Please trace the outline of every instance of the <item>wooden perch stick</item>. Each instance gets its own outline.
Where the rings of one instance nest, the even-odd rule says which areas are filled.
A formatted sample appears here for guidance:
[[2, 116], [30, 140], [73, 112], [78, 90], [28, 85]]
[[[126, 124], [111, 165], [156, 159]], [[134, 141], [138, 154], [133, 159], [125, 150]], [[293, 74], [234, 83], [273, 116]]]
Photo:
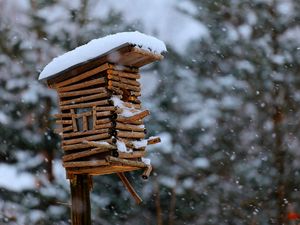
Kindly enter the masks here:
[[143, 201], [142, 200], [131, 185], [130, 183], [123, 172], [119, 173], [117, 173], [118, 176], [128, 191], [132, 196], [137, 204], [139, 204]]
[[97, 87], [99, 88], [92, 88], [84, 90], [72, 91], [62, 93], [58, 92], [58, 94], [60, 98], [67, 97], [73, 97], [77, 96], [88, 95], [92, 94], [99, 93], [99, 94], [107, 92], [106, 88], [102, 87]]
[[134, 115], [135, 116], [128, 117], [118, 116], [117, 121], [120, 122], [128, 123], [134, 121], [140, 120], [144, 118], [149, 115], [150, 115], [150, 111], [148, 110], [144, 110], [146, 111], [143, 111], [139, 113]]
[[70, 162], [63, 162], [63, 166], [66, 168], [79, 167], [86, 167], [101, 166], [105, 166], [110, 164], [106, 161], [104, 160], [94, 160], [92, 161], [86, 161]]
[[112, 156], [107, 156], [106, 159], [109, 162], [119, 163], [119, 164], [127, 166], [137, 167], [141, 168], [145, 168], [148, 166], [145, 163], [137, 161], [128, 160], [124, 159], [120, 159]]
[[55, 84], [55, 88], [57, 88], [65, 86], [82, 80], [92, 76], [103, 71], [108, 69], [109, 67], [107, 63], [106, 63], [94, 69], [88, 71], [82, 74], [78, 75], [74, 77], [61, 82]]
[[143, 132], [139, 132], [123, 131], [116, 131], [116, 133], [117, 137], [130, 138], [141, 139], [145, 138], [145, 133]]
[[148, 165], [146, 169], [144, 171], [142, 175], [143, 180], [144, 179], [148, 179], [150, 175], [150, 173], [151, 173], [153, 168], [152, 167], [151, 165]]
[[66, 155], [65, 154], [62, 158], [64, 162], [70, 161], [81, 158], [97, 154], [99, 153], [111, 151], [111, 149], [107, 148], [95, 148], [91, 149], [83, 151], [77, 153], [73, 153]]

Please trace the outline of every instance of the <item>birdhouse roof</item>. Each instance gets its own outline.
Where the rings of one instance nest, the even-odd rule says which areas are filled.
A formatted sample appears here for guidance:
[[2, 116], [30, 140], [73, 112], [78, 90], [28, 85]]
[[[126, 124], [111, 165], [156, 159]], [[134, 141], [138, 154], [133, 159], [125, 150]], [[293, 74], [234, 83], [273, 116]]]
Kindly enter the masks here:
[[140, 67], [163, 58], [162, 53], [167, 51], [165, 44], [161, 41], [154, 37], [143, 34], [136, 31], [134, 32], [124, 32], [106, 36], [102, 38], [95, 39], [62, 55], [55, 58], [43, 69], [39, 76], [39, 80], [53, 80], [53, 82], [58, 81], [62, 78], [64, 79], [75, 76], [81, 73], [107, 62], [127, 66]]

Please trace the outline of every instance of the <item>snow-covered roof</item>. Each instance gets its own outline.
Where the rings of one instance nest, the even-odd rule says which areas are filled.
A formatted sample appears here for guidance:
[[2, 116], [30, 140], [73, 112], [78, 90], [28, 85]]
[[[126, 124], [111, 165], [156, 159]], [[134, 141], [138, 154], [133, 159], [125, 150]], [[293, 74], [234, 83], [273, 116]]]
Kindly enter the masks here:
[[106, 54], [112, 50], [124, 45], [125, 44], [129, 44], [152, 53], [155, 54], [160, 54], [163, 52], [167, 51], [164, 42], [154, 37], [146, 35], [137, 31], [133, 32], [124, 32], [106, 36], [98, 39], [95, 39], [64, 54], [53, 59], [42, 71], [39, 76], [39, 80], [45, 79], [49, 78], [58, 73], [76, 65], [97, 57]]

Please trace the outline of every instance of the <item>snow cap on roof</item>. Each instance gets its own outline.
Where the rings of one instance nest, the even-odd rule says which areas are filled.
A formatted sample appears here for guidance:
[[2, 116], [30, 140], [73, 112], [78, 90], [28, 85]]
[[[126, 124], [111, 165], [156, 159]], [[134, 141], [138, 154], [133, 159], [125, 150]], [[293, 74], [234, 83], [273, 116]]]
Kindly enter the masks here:
[[164, 42], [154, 37], [146, 35], [137, 31], [133, 32], [124, 32], [106, 36], [101, 38], [92, 40], [86, 44], [78, 47], [55, 58], [43, 69], [39, 76], [39, 80], [45, 79], [49, 77], [73, 66], [91, 59], [104, 54], [115, 48], [127, 43], [132, 44], [144, 50], [157, 54], [167, 51]]

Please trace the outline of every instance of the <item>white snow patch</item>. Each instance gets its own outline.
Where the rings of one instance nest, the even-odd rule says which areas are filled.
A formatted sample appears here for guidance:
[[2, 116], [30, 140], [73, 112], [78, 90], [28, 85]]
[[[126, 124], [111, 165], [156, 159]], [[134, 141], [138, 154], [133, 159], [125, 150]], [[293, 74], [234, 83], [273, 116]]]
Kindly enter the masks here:
[[207, 158], [197, 158], [193, 160], [193, 165], [197, 168], [202, 168], [204, 169], [209, 167], [210, 163]]
[[118, 151], [128, 153], [133, 151], [127, 150], [127, 148], [124, 142], [123, 142], [119, 140], [117, 140], [117, 145]]
[[24, 190], [33, 189], [35, 188], [35, 177], [31, 174], [27, 172], [22, 172], [18, 171], [17, 167], [13, 165], [5, 164], [0, 164], [0, 172], [1, 176], [0, 183], [0, 187], [2, 187], [12, 191], [19, 192], [20, 192]]
[[191, 178], [186, 178], [183, 182], [183, 184], [182, 184], [184, 188], [190, 189], [191, 188], [194, 186], [194, 180]]
[[144, 157], [140, 158], [143, 160], [141, 161], [147, 165], [151, 165], [151, 159], [147, 158], [142, 158]]
[[92, 40], [86, 44], [76, 48], [75, 49], [53, 59], [43, 70], [40, 74], [39, 80], [44, 79], [50, 76], [66, 69], [70, 67], [96, 57], [100, 55], [104, 54], [113, 49], [123, 44], [128, 43], [133, 44], [137, 46], [142, 49], [158, 54], [167, 51], [164, 43], [156, 38], [151, 36], [146, 35], [137, 31], [133, 32], [124, 32], [106, 36], [101, 38]]
[[157, 73], [157, 71], [150, 72], [146, 72], [146, 70], [141, 77], [140, 81], [141, 85], [142, 96], [144, 97], [148, 97], [154, 94], [156, 90], [159, 85], [159, 77]]
[[105, 145], [109, 145], [111, 144], [105, 141], [99, 141], [95, 143], [97, 143], [98, 144]]
[[277, 8], [276, 6], [278, 12], [283, 15], [285, 16], [289, 16], [293, 14], [294, 12], [294, 8], [295, 8], [292, 2], [288, 0], [282, 2], [278, 2]]
[[255, 71], [255, 67], [251, 64], [252, 63], [246, 60], [240, 60], [242, 61], [238, 61], [237, 60], [236, 65], [239, 70], [244, 70], [249, 72], [250, 73], [254, 73]]
[[174, 178], [165, 176], [161, 176], [160, 180], [159, 178], [161, 184], [165, 185], [167, 187], [172, 188], [176, 186], [176, 180]]
[[113, 101], [114, 105], [115, 106], [123, 110], [122, 111], [120, 114], [122, 116], [126, 117], [130, 117], [135, 115], [141, 112], [141, 110], [138, 110], [133, 108], [129, 108], [125, 106], [123, 101], [117, 96], [112, 96], [111, 99]]
[[0, 123], [4, 124], [8, 124], [9, 120], [8, 116], [4, 113], [0, 111]]
[[142, 148], [147, 146], [147, 140], [143, 140], [139, 141], [132, 141], [132, 145], [133, 144], [135, 148]]
[[53, 160], [52, 163], [53, 167], [53, 171], [56, 182], [67, 188], [69, 187], [69, 183], [66, 177], [66, 173], [65, 169], [62, 164], [63, 164], [61, 160]]
[[113, 100], [114, 106], [122, 108], [124, 107], [123, 102], [118, 96], [112, 96], [111, 98], [112, 102]]
[[11, 79], [7, 81], [6, 85], [6, 89], [8, 90], [12, 90], [18, 88], [24, 88], [26, 85], [26, 80], [24, 79]]
[[251, 34], [252, 34], [252, 29], [249, 25], [245, 24], [238, 27], [239, 32], [244, 39], [249, 39]]

